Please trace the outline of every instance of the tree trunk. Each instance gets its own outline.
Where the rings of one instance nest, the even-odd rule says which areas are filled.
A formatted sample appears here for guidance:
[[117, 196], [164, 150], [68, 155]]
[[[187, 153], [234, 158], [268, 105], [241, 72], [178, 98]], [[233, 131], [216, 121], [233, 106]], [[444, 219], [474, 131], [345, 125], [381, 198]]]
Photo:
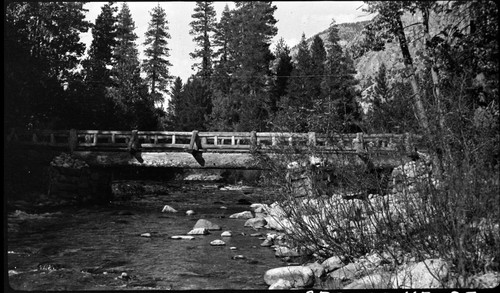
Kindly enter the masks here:
[[[409, 70], [410, 76], [409, 76], [418, 118], [420, 125], [423, 129], [425, 135], [429, 141], [434, 141], [432, 132], [426, 110], [425, 111], [422, 95], [422, 91], [420, 90], [412, 59], [405, 36], [403, 24], [400, 15], [394, 21], [394, 32], [399, 41], [403, 57], [405, 67]], [[442, 174], [442, 165], [439, 156], [439, 151], [436, 145], [434, 143], [430, 148], [433, 164], [437, 178], [441, 178]]]

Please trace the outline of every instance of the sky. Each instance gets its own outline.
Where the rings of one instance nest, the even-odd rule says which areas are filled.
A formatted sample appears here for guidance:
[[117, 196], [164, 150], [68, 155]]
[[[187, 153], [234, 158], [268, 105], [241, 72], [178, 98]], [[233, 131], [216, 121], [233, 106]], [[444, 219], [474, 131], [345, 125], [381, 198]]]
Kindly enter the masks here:
[[[276, 1], [272, 3], [277, 7], [274, 16], [277, 21], [278, 32], [273, 41], [273, 45], [282, 37], [288, 46], [292, 47], [298, 44], [303, 32], [307, 38], [328, 28], [333, 18], [338, 23], [363, 21], [371, 18], [367, 13], [362, 11], [363, 1]], [[151, 18], [150, 11], [158, 4], [166, 11], [169, 29], [171, 37], [168, 41], [168, 46], [170, 50], [170, 55], [169, 59], [172, 65], [169, 69], [171, 74], [175, 77], [179, 76], [184, 83], [194, 73], [191, 68], [194, 61], [189, 55], [195, 48], [195, 44], [192, 40], [193, 36], [189, 34], [191, 18], [195, 5], [195, 1], [176, 1], [134, 2], [128, 3], [136, 27], [135, 32], [138, 37], [137, 42], [140, 61], [144, 58], [143, 49], [144, 36]], [[85, 19], [95, 24], [95, 19], [101, 11], [101, 7], [108, 2], [88, 2], [83, 7], [88, 10]], [[234, 8], [234, 2], [214, 1], [214, 7], [217, 14], [217, 22], [226, 4], [230, 9]], [[91, 29], [89, 32], [81, 35], [81, 39], [89, 48], [92, 41]], [[120, 9], [123, 2], [118, 2], [114, 4]]]

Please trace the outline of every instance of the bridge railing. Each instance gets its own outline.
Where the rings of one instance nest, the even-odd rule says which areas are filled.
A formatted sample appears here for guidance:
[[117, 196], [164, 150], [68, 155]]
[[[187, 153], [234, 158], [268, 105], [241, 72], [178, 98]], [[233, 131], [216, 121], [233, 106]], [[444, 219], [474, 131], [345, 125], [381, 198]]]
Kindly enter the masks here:
[[116, 131], [94, 130], [43, 130], [27, 132], [17, 132], [13, 130], [7, 137], [7, 141], [14, 142], [19, 144], [55, 147], [68, 147], [72, 150], [103, 150], [118, 151], [127, 149], [134, 133], [135, 132], [140, 148], [144, 151], [161, 151], [190, 150], [194, 149], [208, 151], [249, 151], [256, 147], [265, 150], [275, 150], [285, 146], [292, 146], [296, 148], [314, 147], [327, 151], [362, 152], [372, 150], [382, 152], [392, 152], [403, 149], [409, 151], [414, 149], [419, 137], [408, 134], [365, 134], [361, 133], [328, 135], [311, 132], [307, 133], [249, 132], [200, 132], [196, 131], [188, 132], [155, 131]]

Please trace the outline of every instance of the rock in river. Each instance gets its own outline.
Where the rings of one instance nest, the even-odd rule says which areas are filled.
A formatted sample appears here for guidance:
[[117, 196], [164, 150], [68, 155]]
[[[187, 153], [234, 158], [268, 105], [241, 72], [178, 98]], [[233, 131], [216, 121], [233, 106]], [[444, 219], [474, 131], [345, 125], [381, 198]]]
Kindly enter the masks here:
[[312, 270], [308, 267], [302, 266], [289, 266], [285, 267], [281, 267], [272, 269], [267, 271], [264, 276], [264, 281], [269, 285], [273, 285], [281, 279], [290, 282], [293, 287], [306, 287], [312, 285], [314, 281], [314, 274]]
[[209, 233], [208, 229], [204, 228], [196, 228], [194, 229], [193, 229], [186, 234], [191, 235], [205, 235], [209, 234]]
[[221, 237], [231, 237], [232, 236], [231, 231], [224, 231], [223, 233], [222, 231]]
[[344, 265], [341, 259], [337, 256], [333, 256], [323, 261], [322, 265], [324, 268], [326, 273], [328, 273], [342, 267]]
[[441, 259], [428, 259], [424, 261], [417, 263], [403, 265], [398, 271], [392, 281], [392, 288], [439, 288], [443, 279], [447, 276], [449, 269], [449, 264]]
[[162, 212], [166, 212], [175, 213], [178, 211], [176, 210], [170, 206], [169, 205], [165, 205], [162, 210]]
[[217, 239], [215, 241], [214, 239], [211, 243], [210, 241], [210, 245], [215, 246], [224, 246], [225, 244], [225, 242], [221, 240]]
[[244, 211], [242, 212], [233, 214], [229, 216], [229, 218], [234, 219], [249, 219], [254, 217], [250, 211]]
[[171, 239], [180, 240], [192, 240], [196, 238], [192, 236], [177, 235], [173, 235], [175, 236], [171, 236]]
[[296, 248], [293, 248], [293, 249], [286, 247], [282, 246], [276, 248], [275, 256], [280, 257], [295, 257], [300, 256], [300, 254]]
[[267, 223], [267, 221], [263, 218], [251, 218], [246, 221], [244, 225], [246, 227], [251, 227], [257, 229], [263, 228]]
[[200, 228], [204, 228], [210, 230], [221, 230], [221, 228], [220, 226], [209, 221], [204, 219], [199, 219], [196, 223], [193, 229]]
[[269, 287], [269, 290], [287, 290], [292, 288], [292, 283], [288, 280], [279, 279], [278, 281], [277, 281]]

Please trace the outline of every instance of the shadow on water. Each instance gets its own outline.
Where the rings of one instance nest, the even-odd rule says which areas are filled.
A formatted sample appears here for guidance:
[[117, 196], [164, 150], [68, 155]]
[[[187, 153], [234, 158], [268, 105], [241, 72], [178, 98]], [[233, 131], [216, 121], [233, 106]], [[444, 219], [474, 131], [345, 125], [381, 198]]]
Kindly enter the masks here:
[[[151, 181], [125, 181], [120, 184], [142, 186], [142, 189], [129, 192], [122, 186], [121, 195], [107, 206], [65, 207], [42, 214], [47, 211], [32, 211], [45, 216], [38, 219], [18, 220], [9, 217], [8, 254], [9, 284], [13, 289], [24, 290], [100, 290], [128, 288], [133, 289], [172, 289], [179, 290], [202, 289], [267, 289], [262, 277], [268, 269], [285, 265], [282, 261], [274, 256], [274, 251], [270, 248], [260, 246], [262, 239], [250, 236], [255, 230], [244, 226], [245, 219], [229, 219], [229, 214], [249, 210], [249, 206], [240, 203], [262, 201], [262, 191], [251, 193], [234, 190], [219, 190], [218, 184], [184, 183], [176, 182], [162, 183]], [[203, 236], [195, 236], [195, 240], [172, 240], [171, 235], [185, 235], [201, 217], [222, 226], [222, 230]], [[161, 213], [162, 207], [167, 204], [176, 209], [178, 213]], [[226, 242], [225, 246], [218, 247], [209, 245], [213, 239], [221, 239]], [[232, 230], [233, 237], [220, 237], [221, 231]], [[197, 214], [188, 216], [184, 213], [188, 210], [194, 210]], [[149, 233], [151, 237], [141, 237], [145, 233]], [[269, 231], [264, 229], [260, 231], [264, 235]], [[234, 257], [243, 254], [242, 260]]]

